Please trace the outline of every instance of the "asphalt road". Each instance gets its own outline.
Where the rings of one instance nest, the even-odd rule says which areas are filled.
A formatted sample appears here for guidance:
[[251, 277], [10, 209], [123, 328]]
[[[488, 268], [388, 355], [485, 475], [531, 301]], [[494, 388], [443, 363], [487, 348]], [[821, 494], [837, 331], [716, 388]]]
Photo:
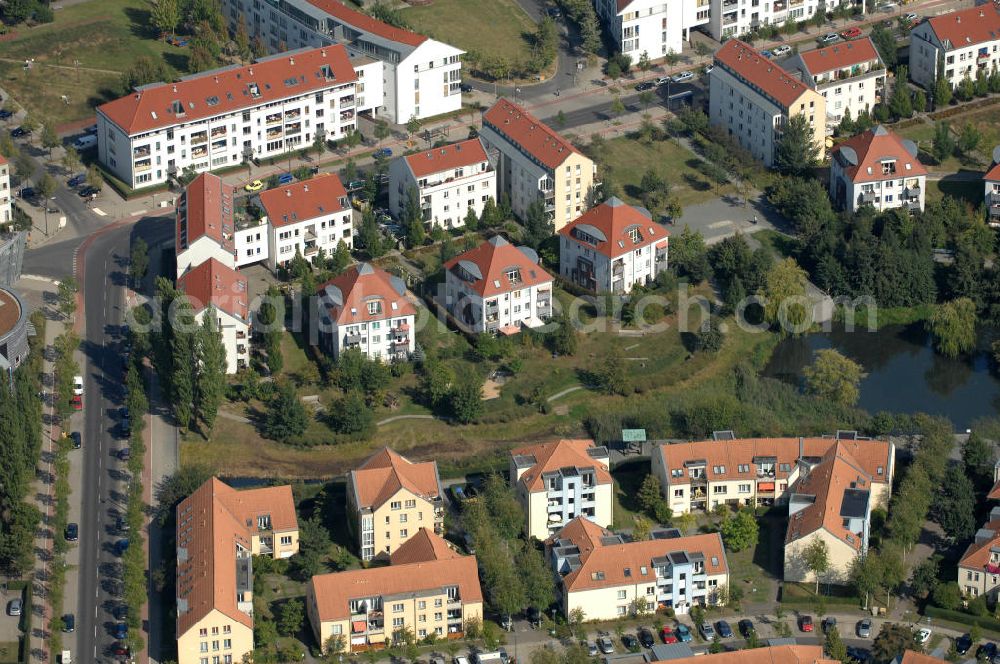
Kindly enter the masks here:
[[[556, 114], [541, 118], [543, 122], [561, 131], [601, 121], [611, 121], [617, 119], [612, 110], [613, 101], [601, 98], [598, 102], [584, 108], [563, 113], [565, 124], [559, 124]], [[702, 99], [707, 100], [707, 92], [704, 79], [700, 80], [696, 77], [692, 82], [666, 85], [662, 85], [651, 90], [654, 95], [653, 105], [666, 106], [670, 95], [670, 108], [675, 111], [679, 106], [686, 93], [690, 92], [696, 106]], [[627, 113], [639, 113], [645, 110], [640, 100], [640, 93], [634, 90], [634, 84], [630, 84], [629, 93], [620, 97]]]

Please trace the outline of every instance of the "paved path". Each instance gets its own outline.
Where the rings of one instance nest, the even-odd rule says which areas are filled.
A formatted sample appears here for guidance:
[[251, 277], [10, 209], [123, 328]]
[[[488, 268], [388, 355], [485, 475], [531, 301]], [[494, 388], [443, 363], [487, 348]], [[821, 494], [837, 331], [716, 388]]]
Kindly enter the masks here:
[[376, 426], [382, 426], [396, 421], [407, 420], [432, 420], [437, 419], [436, 416], [423, 414], [412, 414], [410, 415], [400, 415], [391, 417], [380, 421], [376, 423]]
[[250, 423], [249, 419], [243, 416], [239, 415], [223, 410], [218, 410], [218, 416], [224, 419], [236, 422], [243, 423]]
[[546, 402], [551, 402], [556, 400], [566, 395], [579, 390], [585, 389], [585, 386], [581, 385], [576, 385], [563, 390], [547, 398]]

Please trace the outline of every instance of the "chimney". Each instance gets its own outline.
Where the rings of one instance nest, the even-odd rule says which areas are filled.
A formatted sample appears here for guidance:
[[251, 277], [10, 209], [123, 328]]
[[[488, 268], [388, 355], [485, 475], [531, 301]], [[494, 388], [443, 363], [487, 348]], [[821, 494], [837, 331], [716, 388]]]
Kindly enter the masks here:
[[217, 83], [219, 82], [218, 76], [217, 75], [212, 78], [214, 78], [214, 82]]
[[321, 50], [321, 55], [324, 59], [326, 56], [326, 49], [324, 48], [322, 49]]
[[803, 457], [804, 453], [804, 439], [803, 437], [799, 437], [799, 458]]
[[289, 56], [289, 63], [290, 65], [294, 65], [294, 58], [291, 56]]
[[305, 184], [304, 187], [304, 192], [308, 192], [309, 190], [308, 184]]
[[253, 66], [249, 67], [248, 72], [251, 76], [253, 75], [253, 71], [252, 67]]
[[177, 93], [177, 87], [175, 83], [173, 86], [173, 92], [176, 93]]
[[291, 191], [290, 189], [286, 189], [286, 197], [291, 197]]

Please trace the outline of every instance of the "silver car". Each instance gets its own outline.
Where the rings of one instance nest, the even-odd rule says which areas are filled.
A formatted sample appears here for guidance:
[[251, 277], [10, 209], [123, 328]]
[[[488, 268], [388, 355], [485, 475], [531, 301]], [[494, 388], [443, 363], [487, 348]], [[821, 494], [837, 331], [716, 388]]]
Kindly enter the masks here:
[[10, 601], [8, 605], [7, 612], [9, 616], [19, 616], [22, 614], [23, 602], [19, 597]]
[[871, 638], [872, 625], [872, 621], [868, 618], [858, 621], [856, 629], [858, 637], [863, 638]]

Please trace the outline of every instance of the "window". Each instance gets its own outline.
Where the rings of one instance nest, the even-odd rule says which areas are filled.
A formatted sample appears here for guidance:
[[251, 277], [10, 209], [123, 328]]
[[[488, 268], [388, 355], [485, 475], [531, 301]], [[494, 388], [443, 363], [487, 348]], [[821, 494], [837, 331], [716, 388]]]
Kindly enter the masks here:
[[728, 488], [725, 484], [720, 486], [713, 486], [713, 494], [726, 494]]
[[404, 513], [400, 515], [399, 520], [400, 523], [407, 523], [408, 515]]
[[738, 484], [738, 493], [743, 494], [749, 494], [751, 491], [751, 486], [748, 482], [747, 484]]
[[620, 616], [625, 616], [627, 613], [627, 607], [625, 606], [618, 606], [617, 609], [617, 615]]
[[747, 464], [739, 464], [738, 467], [738, 472], [742, 473], [749, 472], [749, 465]]
[[406, 529], [401, 529], [400, 532], [400, 538], [404, 538], [408, 537], [408, 530]]
[[426, 607], [426, 601], [421, 600], [417, 602], [417, 609], [420, 610], [424, 610]]
[[369, 315], [376, 315], [381, 313], [381, 301], [377, 300], [368, 302], [367, 307]]
[[280, 544], [283, 545], [291, 545], [292, 543], [292, 536], [281, 536], [280, 540]]
[[416, 507], [416, 503], [415, 499], [405, 500], [405, 506], [407, 509], [411, 509]]
[[392, 623], [393, 627], [402, 627], [404, 624], [404, 619], [400, 617], [401, 618], [393, 618], [393, 619]]
[[674, 497], [681, 497], [681, 499], [684, 495], [684, 490], [682, 489], [674, 489]]
[[223, 642], [223, 648], [228, 650], [232, 648], [232, 643], [231, 639], [225, 639]]
[[435, 608], [439, 608], [444, 605], [443, 604], [443, 600], [439, 598], [434, 600], [434, 606]]
[[399, 501], [393, 501], [390, 506], [392, 510], [400, 510], [402, 505], [403, 504]]
[[627, 591], [625, 590], [618, 590], [617, 593], [617, 598], [620, 600], [626, 599], [626, 595]]
[[200, 645], [200, 652], [208, 652], [208, 643], [206, 642], [201, 642]]
[[394, 603], [392, 606], [392, 610], [394, 613], [398, 613], [403, 612], [404, 608], [404, 604], [402, 603]]
[[199, 631], [199, 636], [201, 637], [205, 637], [209, 634], [207, 628], [201, 628]]

